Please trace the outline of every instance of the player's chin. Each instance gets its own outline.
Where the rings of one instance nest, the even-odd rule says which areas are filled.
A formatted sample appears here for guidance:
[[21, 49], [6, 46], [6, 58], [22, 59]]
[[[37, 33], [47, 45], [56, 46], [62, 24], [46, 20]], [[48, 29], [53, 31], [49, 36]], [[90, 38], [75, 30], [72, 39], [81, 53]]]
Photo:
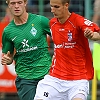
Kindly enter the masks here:
[[56, 19], [57, 17], [57, 15], [53, 13], [53, 15]]
[[58, 16], [54, 15], [55, 18], [60, 18]]

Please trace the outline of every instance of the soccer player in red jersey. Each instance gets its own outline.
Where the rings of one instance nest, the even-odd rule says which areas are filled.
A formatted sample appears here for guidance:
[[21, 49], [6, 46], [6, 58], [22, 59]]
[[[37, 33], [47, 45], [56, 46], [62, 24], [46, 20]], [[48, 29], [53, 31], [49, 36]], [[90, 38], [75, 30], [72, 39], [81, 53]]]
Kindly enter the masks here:
[[[49, 74], [45, 76], [43, 80], [40, 81], [37, 87], [37, 91], [34, 100], [87, 100], [87, 97], [89, 93], [89, 80], [91, 80], [93, 79], [94, 71], [93, 66], [92, 57], [87, 37], [88, 37], [93, 40], [98, 39], [100, 39], [100, 34], [98, 34], [99, 30], [99, 28], [96, 24], [85, 18], [79, 15], [74, 13], [70, 13], [68, 9], [70, 0], [50, 0], [51, 10], [54, 16], [55, 17], [50, 20], [50, 25], [52, 36], [52, 37], [54, 44], [54, 56]], [[91, 31], [91, 33], [88, 29], [88, 27]]]
[[45, 76], [43, 80], [42, 80], [38, 83], [37, 90], [34, 100], [87, 100], [87, 97], [89, 93], [89, 80], [92, 80], [94, 75], [93, 63], [92, 58], [91, 52], [89, 47], [88, 38], [94, 40], [96, 40], [100, 39], [99, 28], [96, 24], [85, 18], [73, 12], [71, 14], [68, 9], [70, 0], [50, 0], [51, 10], [54, 16], [55, 17], [50, 20], [50, 26], [52, 35], [52, 39], [54, 43], [54, 54], [52, 63], [51, 68], [49, 74]]

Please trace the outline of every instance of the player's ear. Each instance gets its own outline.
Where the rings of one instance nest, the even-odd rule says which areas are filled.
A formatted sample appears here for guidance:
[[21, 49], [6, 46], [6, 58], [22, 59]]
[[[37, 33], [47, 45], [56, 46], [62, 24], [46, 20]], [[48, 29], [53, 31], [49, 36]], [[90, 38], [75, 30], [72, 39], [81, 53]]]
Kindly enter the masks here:
[[66, 8], [68, 9], [69, 5], [69, 3], [65, 3]]
[[25, 2], [25, 6], [27, 6], [28, 2], [27, 0]]

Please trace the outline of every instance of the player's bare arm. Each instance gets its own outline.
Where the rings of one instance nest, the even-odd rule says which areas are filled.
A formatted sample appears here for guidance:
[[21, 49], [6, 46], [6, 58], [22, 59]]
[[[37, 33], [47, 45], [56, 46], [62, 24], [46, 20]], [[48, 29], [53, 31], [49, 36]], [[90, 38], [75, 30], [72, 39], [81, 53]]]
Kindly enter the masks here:
[[13, 61], [13, 54], [10, 54], [9, 50], [7, 53], [8, 54], [3, 54], [1, 61], [1, 64], [4, 65], [10, 65]]
[[84, 32], [84, 36], [88, 38], [88, 39], [95, 40], [100, 40], [100, 33], [98, 32], [93, 32], [91, 29], [87, 28], [86, 28]]

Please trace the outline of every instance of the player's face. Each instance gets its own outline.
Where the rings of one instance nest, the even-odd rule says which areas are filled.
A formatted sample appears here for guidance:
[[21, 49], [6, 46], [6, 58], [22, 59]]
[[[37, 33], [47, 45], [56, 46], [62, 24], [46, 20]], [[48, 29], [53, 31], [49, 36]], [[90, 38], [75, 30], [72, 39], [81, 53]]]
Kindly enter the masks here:
[[26, 4], [28, 3], [23, 1], [25, 0], [9, 0], [9, 2], [8, 6], [11, 12], [14, 16], [21, 16], [26, 10]]
[[67, 3], [63, 5], [61, 1], [62, 0], [50, 0], [51, 12], [53, 13], [54, 17], [58, 18], [59, 19], [63, 18], [68, 10], [68, 3]]

